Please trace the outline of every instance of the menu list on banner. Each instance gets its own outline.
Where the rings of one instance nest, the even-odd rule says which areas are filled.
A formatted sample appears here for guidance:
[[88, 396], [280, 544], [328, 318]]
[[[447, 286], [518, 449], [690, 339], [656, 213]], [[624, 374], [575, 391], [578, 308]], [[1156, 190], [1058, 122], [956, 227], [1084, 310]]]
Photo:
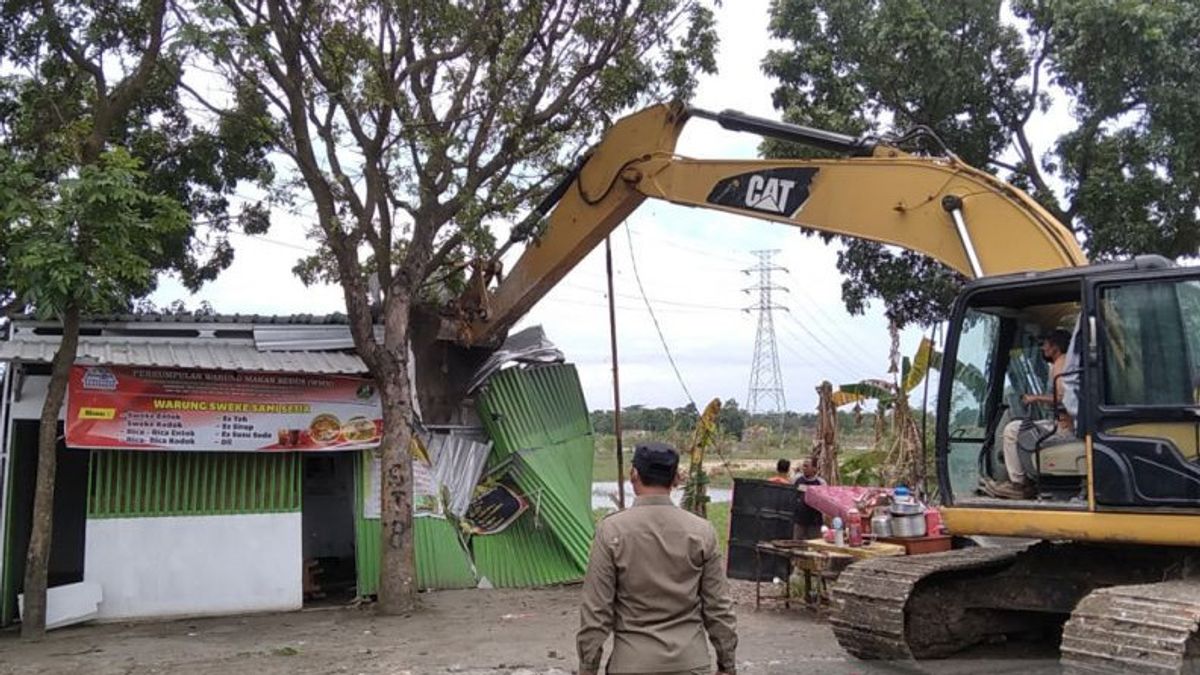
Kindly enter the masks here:
[[382, 430], [382, 416], [378, 393], [371, 380], [346, 376], [281, 374], [137, 367], [73, 366], [68, 392], [66, 439], [68, 447], [98, 449], [155, 449], [189, 451], [264, 451], [351, 450], [377, 446]]

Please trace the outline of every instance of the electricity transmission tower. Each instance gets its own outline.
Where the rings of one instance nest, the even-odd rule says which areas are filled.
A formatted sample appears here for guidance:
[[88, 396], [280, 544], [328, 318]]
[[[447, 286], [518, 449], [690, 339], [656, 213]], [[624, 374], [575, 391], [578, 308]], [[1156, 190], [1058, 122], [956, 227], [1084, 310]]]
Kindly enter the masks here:
[[747, 293], [757, 292], [758, 300], [756, 304], [744, 309], [747, 313], [758, 311], [758, 321], [747, 401], [747, 410], [751, 413], [778, 413], [782, 421], [786, 408], [782, 378], [774, 329], [773, 314], [775, 310], [787, 311], [786, 307], [774, 304], [772, 296], [775, 291], [788, 292], [785, 287], [772, 284], [773, 272], [788, 270], [772, 263], [777, 250], [761, 250], [751, 252], [759, 259], [756, 266], [741, 271], [748, 275], [757, 274], [758, 281], [756, 285], [743, 290]]

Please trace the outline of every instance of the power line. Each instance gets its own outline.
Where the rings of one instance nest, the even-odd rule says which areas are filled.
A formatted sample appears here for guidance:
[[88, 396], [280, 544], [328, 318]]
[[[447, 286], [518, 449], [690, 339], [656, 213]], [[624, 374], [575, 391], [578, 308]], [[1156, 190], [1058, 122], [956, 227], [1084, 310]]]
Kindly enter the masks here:
[[[826, 352], [828, 358], [824, 359], [819, 362], [808, 361], [807, 364], [822, 371], [828, 371], [844, 373], [847, 379], [866, 379], [868, 371], [860, 367], [855, 367], [845, 359]], [[786, 323], [781, 323], [779, 327], [786, 335], [799, 344], [810, 344], [810, 340], [802, 337], [795, 333]], [[789, 343], [785, 341], [780, 343], [785, 349], [791, 350]]]
[[632, 268], [638, 288], [646, 307], [650, 314], [652, 321], [669, 362], [675, 375], [689, 402], [695, 407], [695, 402], [673, 358], [652, 306], [645, 292], [638, 269], [630, 229], [627, 225], [624, 231], [626, 231]]
[[[733, 306], [726, 306], [678, 301], [666, 300], [659, 298], [653, 298], [652, 301], [656, 303], [676, 306], [709, 310], [730, 311], [735, 311], [739, 312], [743, 311], [743, 307]], [[580, 284], [563, 282], [560, 286], [573, 289], [602, 294], [604, 296], [607, 292], [603, 290], [590, 287]], [[629, 294], [615, 293], [618, 298], [639, 299], [639, 296]]]
[[[669, 244], [673, 247], [717, 260], [720, 260], [730, 266], [724, 268], [733, 271], [740, 271], [742, 264], [745, 264], [741, 260], [709, 250], [700, 249], [679, 243], [673, 238], [656, 233], [648, 233], [644, 231], [633, 232], [636, 237], [645, 238], [656, 239], [661, 242]], [[628, 222], [625, 227], [631, 227]]]
[[[240, 230], [231, 228], [217, 234], [231, 235], [283, 247], [305, 252], [311, 254], [317, 254], [317, 250], [306, 246], [276, 239], [260, 234], [250, 234]], [[216, 231], [212, 226], [211, 221], [200, 221], [195, 224], [199, 226], [207, 226], [212, 231]]]
[[826, 330], [830, 333], [841, 343], [858, 350], [859, 355], [871, 360], [877, 358], [868, 348], [864, 347], [859, 338], [847, 331], [833, 318], [826, 313], [819, 303], [815, 302], [803, 290], [795, 296], [804, 302], [806, 310], [805, 314], [811, 317]]
[[[607, 304], [597, 299], [582, 299], [559, 297], [548, 297], [541, 300], [545, 302], [582, 306], [607, 308]], [[708, 313], [713, 310], [685, 307], [660, 308], [656, 312], [661, 313], [697, 315]], [[634, 306], [617, 304], [616, 308], [621, 311], [630, 311], [645, 312], [647, 308], [643, 305]]]
[[788, 315], [792, 321], [801, 331], [825, 350], [829, 356], [836, 360], [842, 359], [844, 357], [830, 347], [826, 342], [819, 337], [804, 323], [797, 319], [789, 313]]
[[804, 354], [792, 347], [785, 341], [779, 341], [779, 347], [794, 357], [796, 364], [800, 366], [822, 370], [826, 367], [824, 363], [819, 363], [813, 360], [812, 356]]
[[[861, 340], [848, 333], [836, 320], [831, 318], [819, 304], [813, 301], [806, 294], [801, 298], [806, 306], [806, 315], [811, 314], [811, 308], [815, 308], [817, 316], [813, 316], [813, 320], [820, 325], [825, 332], [830, 333], [829, 337], [837, 342], [842, 346], [848, 346], [857, 351], [858, 355], [869, 361], [874, 361], [879, 357], [873, 354], [871, 350], [863, 346]], [[652, 234], [645, 231], [633, 231], [634, 236], [641, 238], [650, 238], [667, 243], [673, 247], [692, 252], [712, 259], [724, 261], [733, 261], [733, 259], [715, 252], [702, 250], [677, 243], [672, 239], [656, 233]]]
[[284, 241], [271, 238], [261, 235], [257, 235], [231, 230], [230, 233], [253, 240], [301, 251], [311, 254], [316, 254], [317, 250], [304, 246]]

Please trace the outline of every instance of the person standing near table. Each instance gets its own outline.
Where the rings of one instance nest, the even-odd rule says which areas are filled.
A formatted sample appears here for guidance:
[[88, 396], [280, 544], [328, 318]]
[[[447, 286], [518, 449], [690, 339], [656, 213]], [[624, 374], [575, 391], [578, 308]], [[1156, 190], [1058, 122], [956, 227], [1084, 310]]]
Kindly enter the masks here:
[[793, 539], [806, 540], [822, 537], [823, 514], [805, 503], [805, 491], [810, 486], [825, 484], [824, 480], [818, 476], [815, 464], [811, 459], [805, 459], [802, 463], [799, 474], [793, 483], [799, 492], [793, 518]]
[[788, 485], [793, 483], [789, 476], [791, 464], [790, 460], [782, 458], [777, 461], [776, 468], [776, 473], [768, 479], [769, 482]]
[[679, 455], [671, 446], [650, 442], [635, 449], [630, 476], [636, 498], [632, 507], [609, 515], [598, 523], [583, 588], [580, 628], [577, 635], [579, 675], [595, 675], [601, 667], [603, 644], [611, 633], [614, 645], [605, 670], [611, 674], [646, 673], [692, 675], [713, 673], [706, 641], [711, 642], [716, 652], [717, 674], [735, 674], [736, 621], [727, 589], [722, 557], [711, 523], [672, 504], [670, 491], [677, 478]]

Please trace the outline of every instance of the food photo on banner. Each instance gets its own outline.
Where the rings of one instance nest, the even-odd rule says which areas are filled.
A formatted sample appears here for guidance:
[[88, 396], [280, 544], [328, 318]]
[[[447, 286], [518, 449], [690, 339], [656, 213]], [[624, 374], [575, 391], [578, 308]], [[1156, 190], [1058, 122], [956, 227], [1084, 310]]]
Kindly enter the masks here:
[[111, 366], [76, 366], [72, 368], [67, 405], [66, 440], [69, 447], [89, 449], [136, 449], [190, 451], [302, 451], [357, 450], [377, 446], [383, 428], [379, 395], [371, 380], [347, 376], [274, 374], [270, 373]]

